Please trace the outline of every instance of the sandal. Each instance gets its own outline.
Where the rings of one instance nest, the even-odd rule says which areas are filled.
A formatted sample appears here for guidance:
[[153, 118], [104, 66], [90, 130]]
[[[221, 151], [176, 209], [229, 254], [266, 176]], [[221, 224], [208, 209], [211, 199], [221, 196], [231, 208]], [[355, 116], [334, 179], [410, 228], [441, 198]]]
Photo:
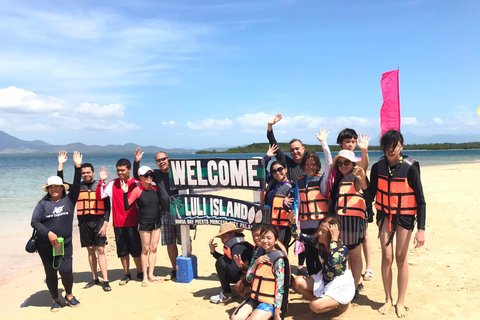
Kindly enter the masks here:
[[163, 281], [163, 279], [161, 277], [157, 276], [149, 280], [149, 282], [158, 283], [164, 282]]
[[368, 269], [366, 269], [363, 278], [366, 281], [371, 281], [373, 278], [373, 274], [372, 270]]
[[73, 296], [70, 300], [65, 296], [65, 300], [69, 306], [75, 308], [80, 306], [80, 302]]
[[146, 281], [142, 281], [141, 284], [142, 287], [147, 287], [149, 285], [149, 281], [147, 279]]

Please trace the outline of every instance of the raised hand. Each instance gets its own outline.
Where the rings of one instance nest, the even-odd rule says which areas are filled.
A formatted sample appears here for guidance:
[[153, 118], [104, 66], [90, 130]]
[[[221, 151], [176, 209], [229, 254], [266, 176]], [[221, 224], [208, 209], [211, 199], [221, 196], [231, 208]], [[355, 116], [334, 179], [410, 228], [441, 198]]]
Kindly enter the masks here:
[[316, 134], [317, 139], [321, 142], [324, 141], [326, 141], [328, 136], [330, 132], [329, 130], [328, 133], [326, 129], [324, 129], [320, 128], [319, 133], [320, 134]]
[[367, 150], [368, 148], [369, 142], [371, 139], [372, 138], [368, 138], [368, 135], [364, 133], [361, 133], [358, 138], [357, 143], [358, 146], [360, 150]]
[[122, 191], [125, 193], [128, 193], [128, 186], [125, 181], [121, 180], [120, 182]]
[[329, 224], [329, 231], [331, 235], [331, 240], [336, 241], [338, 241], [339, 237], [340, 230], [339, 232], [338, 225], [336, 224]]
[[276, 152], [279, 148], [276, 144], [272, 144], [274, 145], [269, 145], [269, 148], [266, 154], [269, 158], [270, 158], [274, 157]]
[[366, 174], [362, 167], [358, 166], [355, 166], [353, 169], [353, 174], [355, 177], [356, 178], [360, 180], [365, 180], [366, 176]]
[[73, 160], [75, 164], [75, 165], [77, 168], [81, 166], [83, 157], [84, 156], [79, 153], [81, 152], [75, 151], [74, 152], [73, 156]]
[[144, 152], [140, 152], [140, 147], [138, 147], [135, 151], [134, 156], [135, 154], [135, 162], [140, 162], [141, 158], [142, 159]]
[[282, 119], [282, 115], [280, 114], [276, 114], [270, 121], [269, 119], [268, 125], [272, 126], [274, 125]]
[[295, 224], [296, 222], [295, 212], [293, 210], [289, 210], [289, 213], [288, 211], [287, 216], [291, 224]]
[[58, 155], [58, 163], [62, 165], [67, 161], [67, 152], [65, 151], [60, 151]]
[[104, 180], [108, 179], [108, 174], [107, 169], [106, 167], [102, 167], [99, 171], [99, 177], [100, 181], [106, 181]]
[[284, 205], [289, 206], [287, 207], [292, 207], [292, 206], [294, 202], [294, 198], [291, 198], [291, 195], [289, 194], [288, 193], [287, 197], [284, 198]]
[[241, 256], [239, 255], [234, 255], [233, 258], [234, 262], [235, 261], [237, 265], [241, 270], [245, 269], [246, 265], [241, 259]]
[[216, 250], [217, 245], [218, 244], [214, 243], [214, 238], [211, 238], [208, 243], [210, 250], [211, 253], [213, 254]]

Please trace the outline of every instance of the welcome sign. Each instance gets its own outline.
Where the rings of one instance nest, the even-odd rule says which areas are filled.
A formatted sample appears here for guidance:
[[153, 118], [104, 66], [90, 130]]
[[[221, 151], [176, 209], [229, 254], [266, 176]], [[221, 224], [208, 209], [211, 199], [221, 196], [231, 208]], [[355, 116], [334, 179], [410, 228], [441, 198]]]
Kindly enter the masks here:
[[250, 229], [253, 223], [268, 223], [264, 209], [259, 205], [244, 201], [219, 196], [207, 195], [179, 195], [170, 197], [171, 205], [170, 211], [175, 224], [202, 225], [219, 225], [225, 222], [234, 222], [238, 228]]
[[170, 184], [170, 189], [186, 189], [209, 188], [233, 188], [259, 190], [265, 190], [265, 175], [264, 160], [255, 158], [245, 159], [169, 159], [170, 168], [169, 172]]

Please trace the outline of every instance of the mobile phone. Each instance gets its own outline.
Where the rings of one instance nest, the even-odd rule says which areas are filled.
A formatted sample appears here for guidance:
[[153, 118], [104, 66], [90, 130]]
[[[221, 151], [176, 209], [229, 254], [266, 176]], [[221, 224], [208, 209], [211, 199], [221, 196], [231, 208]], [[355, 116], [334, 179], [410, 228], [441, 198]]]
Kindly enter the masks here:
[[58, 239], [59, 245], [54, 247], [53, 248], [53, 256], [63, 256], [64, 254], [64, 241], [63, 237], [58, 237]]

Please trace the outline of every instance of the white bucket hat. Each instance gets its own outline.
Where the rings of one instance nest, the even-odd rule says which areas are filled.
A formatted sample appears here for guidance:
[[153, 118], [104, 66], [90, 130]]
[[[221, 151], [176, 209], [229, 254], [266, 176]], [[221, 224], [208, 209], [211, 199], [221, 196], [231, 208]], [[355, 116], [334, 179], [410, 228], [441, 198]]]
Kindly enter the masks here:
[[63, 185], [66, 192], [67, 191], [69, 190], [69, 186], [68, 184], [64, 184], [62, 179], [60, 177], [56, 176], [52, 176], [48, 178], [48, 179], [45, 186], [42, 186], [41, 189], [46, 192], [47, 192], [49, 186], [52, 185]]
[[339, 151], [338, 155], [334, 157], [332, 164], [333, 168], [336, 168], [338, 158], [342, 157], [347, 159], [354, 163], [357, 163], [361, 161], [361, 158], [357, 158], [354, 153], [353, 151], [346, 150], [343, 150]]

